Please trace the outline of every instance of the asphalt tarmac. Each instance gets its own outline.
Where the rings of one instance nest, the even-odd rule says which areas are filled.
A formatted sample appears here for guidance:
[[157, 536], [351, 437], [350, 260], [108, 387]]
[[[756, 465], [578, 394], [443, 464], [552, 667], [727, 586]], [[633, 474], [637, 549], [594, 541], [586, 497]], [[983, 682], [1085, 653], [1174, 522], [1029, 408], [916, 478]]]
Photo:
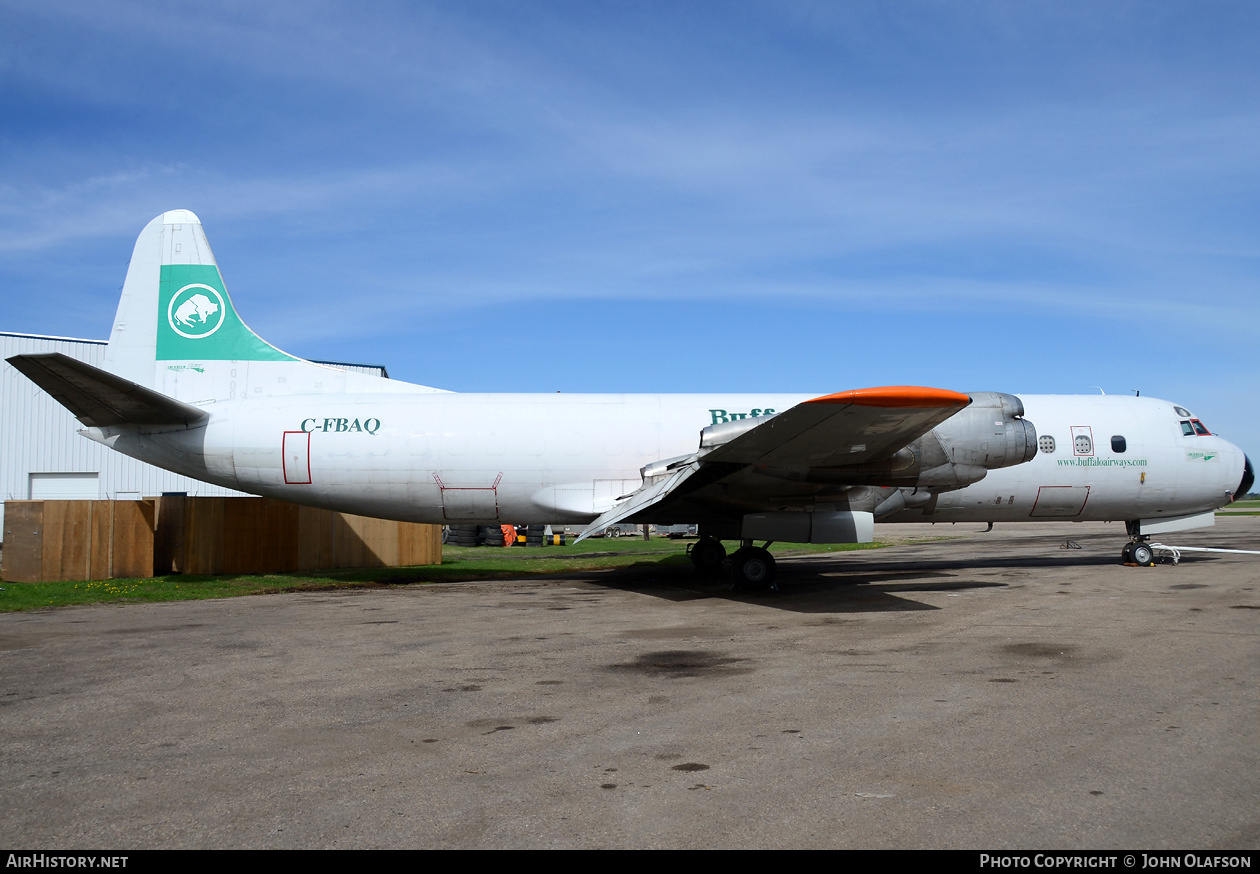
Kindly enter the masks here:
[[[146, 605], [87, 607], [0, 615], [0, 846], [30, 849], [421, 847], [795, 847], [1031, 849], [1255, 849], [1260, 838], [1260, 555], [1187, 554], [1179, 566], [1121, 567], [1121, 525], [1008, 525], [983, 535], [978, 525], [894, 527], [891, 534], [966, 535], [963, 539], [780, 562], [780, 593], [748, 597], [680, 570], [627, 570], [553, 578]], [[1177, 544], [1260, 550], [1260, 516], [1219, 519], [1216, 528], [1159, 538]]]

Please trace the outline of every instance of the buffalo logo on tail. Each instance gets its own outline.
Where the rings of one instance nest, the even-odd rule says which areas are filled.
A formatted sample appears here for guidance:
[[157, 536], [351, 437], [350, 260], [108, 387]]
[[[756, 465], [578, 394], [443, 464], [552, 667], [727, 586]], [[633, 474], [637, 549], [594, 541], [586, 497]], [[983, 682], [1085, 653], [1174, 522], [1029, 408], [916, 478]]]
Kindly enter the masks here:
[[204, 284], [197, 283], [185, 286], [173, 295], [168, 306], [168, 324], [178, 335], [190, 339], [199, 339], [210, 336], [222, 326], [225, 314], [224, 298], [216, 289]]

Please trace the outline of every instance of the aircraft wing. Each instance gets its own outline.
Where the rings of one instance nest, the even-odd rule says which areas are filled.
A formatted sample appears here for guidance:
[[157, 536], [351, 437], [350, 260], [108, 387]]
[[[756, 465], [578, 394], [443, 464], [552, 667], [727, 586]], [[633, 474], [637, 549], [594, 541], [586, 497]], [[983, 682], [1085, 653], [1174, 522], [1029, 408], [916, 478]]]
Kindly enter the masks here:
[[584, 529], [578, 540], [666, 501], [676, 500], [724, 481], [738, 481], [743, 475], [767, 468], [798, 470], [864, 464], [887, 458], [972, 402], [968, 395], [948, 390], [909, 386], [895, 386], [854, 390], [817, 397], [763, 420], [754, 419], [711, 426], [701, 433], [701, 447], [696, 454], [644, 468], [645, 486], [628, 496]]
[[705, 463], [730, 462], [771, 467], [817, 467], [866, 463], [892, 454], [972, 402], [968, 395], [943, 389], [903, 386], [854, 390], [815, 398], [789, 409], [715, 447], [703, 457]]
[[87, 427], [106, 427], [126, 424], [160, 426], [199, 423], [208, 417], [207, 412], [60, 353], [31, 353], [10, 357], [7, 361], [73, 413]]

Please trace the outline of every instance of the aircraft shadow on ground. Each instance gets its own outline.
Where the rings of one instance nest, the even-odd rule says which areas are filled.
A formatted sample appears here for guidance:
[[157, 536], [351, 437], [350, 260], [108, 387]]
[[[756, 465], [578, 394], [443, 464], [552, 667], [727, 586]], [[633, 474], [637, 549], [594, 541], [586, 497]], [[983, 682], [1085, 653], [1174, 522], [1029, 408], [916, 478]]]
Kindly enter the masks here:
[[899, 572], [925, 574], [935, 572], [1067, 567], [1120, 566], [1118, 549], [1114, 556], [1074, 550], [1063, 550], [1057, 553], [1037, 555], [953, 558], [876, 561], [863, 560], [851, 563], [841, 559], [823, 561], [813, 560], [794, 562], [790, 559], [781, 560], [778, 566], [781, 578], [785, 575], [797, 575], [807, 568], [813, 571], [813, 566], [820, 565], [819, 574], [825, 567], [828, 574], [849, 576], [855, 574], [887, 572], [892, 567]]
[[905, 597], [915, 592], [956, 591], [1005, 587], [1006, 583], [957, 579], [945, 572], [918, 568], [912, 569], [870, 568], [841, 575], [820, 573], [810, 569], [789, 566], [789, 570], [780, 569], [777, 591], [736, 591], [725, 576], [699, 577], [690, 569], [672, 568], [666, 572], [642, 567], [618, 569], [590, 580], [593, 584], [623, 591], [630, 591], [670, 601], [722, 600], [758, 604], [771, 608], [809, 613], [909, 612], [940, 609], [934, 606]]
[[1039, 555], [899, 560], [853, 559], [844, 555], [833, 558], [791, 557], [780, 559], [778, 566], [778, 590], [765, 592], [734, 591], [727, 576], [699, 577], [689, 567], [640, 564], [595, 575], [590, 581], [598, 585], [678, 602], [709, 599], [740, 601], [800, 612], [902, 612], [940, 609], [908, 597], [915, 592], [960, 591], [1006, 587], [1007, 582], [974, 578], [977, 573], [991, 577], [995, 572], [1112, 566], [1123, 572], [1117, 556], [1089, 550], [1063, 550]]

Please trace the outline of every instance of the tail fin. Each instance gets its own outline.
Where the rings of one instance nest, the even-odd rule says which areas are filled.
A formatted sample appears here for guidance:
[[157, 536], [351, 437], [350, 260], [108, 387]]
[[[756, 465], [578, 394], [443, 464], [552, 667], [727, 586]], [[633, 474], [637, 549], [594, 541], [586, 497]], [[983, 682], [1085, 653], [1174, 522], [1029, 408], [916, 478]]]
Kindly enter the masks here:
[[308, 362], [283, 352], [260, 338], [237, 315], [198, 217], [188, 210], [173, 210], [154, 218], [141, 232], [134, 249], [105, 356], [105, 368], [122, 378], [177, 399], [198, 404], [237, 398], [348, 391], [364, 392], [434, 390]]
[[165, 381], [158, 373], [171, 362], [194, 363], [217, 361], [300, 361], [263, 341], [237, 316], [198, 217], [188, 210], [174, 210], [157, 217], [144, 228], [136, 242], [105, 357], [107, 369], [138, 384], [155, 387]]

